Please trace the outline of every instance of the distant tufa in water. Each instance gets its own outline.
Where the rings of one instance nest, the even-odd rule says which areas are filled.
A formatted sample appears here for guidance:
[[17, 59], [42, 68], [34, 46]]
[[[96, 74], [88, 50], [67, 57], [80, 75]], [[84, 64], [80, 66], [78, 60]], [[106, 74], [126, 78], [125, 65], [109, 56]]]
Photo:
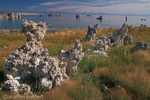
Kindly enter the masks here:
[[9, 20], [7, 19], [14, 20], [22, 17], [21, 16], [19, 13], [18, 13], [11, 12], [7, 14], [4, 14], [0, 15], [0, 19], [6, 19]]

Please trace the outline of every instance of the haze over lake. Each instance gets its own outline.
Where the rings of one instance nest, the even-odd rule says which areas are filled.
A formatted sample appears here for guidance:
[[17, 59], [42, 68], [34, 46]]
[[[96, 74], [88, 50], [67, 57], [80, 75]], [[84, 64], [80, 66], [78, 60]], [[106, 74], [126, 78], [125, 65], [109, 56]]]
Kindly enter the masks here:
[[[103, 19], [102, 21], [95, 19], [97, 18], [101, 15], [92, 15], [89, 17], [86, 15], [81, 15], [80, 18], [76, 18], [76, 15], [74, 14], [63, 14], [63, 16], [53, 16], [49, 17], [48, 15], [44, 15], [40, 17], [39, 15], [21, 15], [23, 16], [19, 19], [11, 20], [0, 20], [0, 29], [21, 29], [22, 27], [21, 28], [22, 21], [23, 19], [30, 20], [37, 22], [41, 21], [46, 23], [48, 27], [48, 29], [60, 29], [69, 28], [67, 29], [80, 28], [80, 29], [87, 28], [89, 24], [90, 25], [94, 26], [95, 24], [99, 24], [103, 27], [101, 28], [111, 28], [109, 27], [117, 28], [121, 27], [123, 23], [125, 23], [129, 25], [138, 26], [140, 26], [142, 24], [149, 26], [150, 26], [150, 16], [128, 16], [127, 21], [125, 16], [107, 15], [103, 15]], [[140, 20], [142, 19], [147, 19], [145, 20]]]

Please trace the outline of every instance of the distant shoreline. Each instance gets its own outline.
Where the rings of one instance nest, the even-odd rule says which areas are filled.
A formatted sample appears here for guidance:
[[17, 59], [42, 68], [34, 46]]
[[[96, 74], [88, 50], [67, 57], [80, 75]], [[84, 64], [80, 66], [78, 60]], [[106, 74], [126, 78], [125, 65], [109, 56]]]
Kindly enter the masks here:
[[40, 13], [30, 13], [26, 12], [28, 13], [24, 12], [18, 12], [18, 14], [23, 15], [40, 15]]
[[[23, 12], [18, 12], [15, 14], [24, 15], [45, 15], [40, 13], [35, 13]], [[0, 13], [0, 15], [3, 15], [8, 13]]]

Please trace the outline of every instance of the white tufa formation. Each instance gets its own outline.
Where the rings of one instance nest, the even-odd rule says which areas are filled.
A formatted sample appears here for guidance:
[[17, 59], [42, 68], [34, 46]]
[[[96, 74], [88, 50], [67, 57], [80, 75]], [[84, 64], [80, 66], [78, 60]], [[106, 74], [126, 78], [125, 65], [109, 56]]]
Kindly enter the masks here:
[[42, 22], [36, 23], [32, 21], [28, 21], [24, 20], [22, 24], [22, 30], [27, 37], [27, 40], [25, 44], [21, 47], [20, 47], [15, 51], [8, 57], [5, 62], [6, 66], [5, 74], [7, 78], [7, 80], [3, 85], [3, 89], [6, 89], [11, 91], [28, 92], [30, 91], [30, 87], [24, 83], [26, 82], [24, 81], [28, 81], [27, 78], [34, 77], [37, 81], [38, 79], [38, 84], [39, 86], [43, 86], [46, 90], [50, 90], [54, 85], [59, 85], [64, 81], [68, 80], [69, 78], [66, 74], [66, 69], [67, 63], [64, 62], [58, 59], [59, 58], [50, 57], [48, 53], [48, 50], [43, 48], [41, 41], [43, 39], [47, 29], [47, 27], [44, 22], [43, 24]]
[[105, 52], [110, 49], [109, 45], [110, 47], [110, 39], [106, 37], [102, 36], [103, 37], [99, 37], [99, 39], [96, 39], [96, 43], [94, 44], [90, 44], [91, 48], [93, 48], [92, 53], [96, 54], [100, 54], [106, 57], [109, 55]]
[[122, 24], [124, 25], [119, 29], [121, 30], [119, 30], [112, 35], [108, 33], [107, 36], [102, 36], [97, 39], [96, 38], [96, 43], [94, 44], [90, 44], [91, 48], [93, 49], [92, 52], [96, 54], [102, 54], [102, 55], [107, 57], [109, 55], [105, 52], [110, 49], [110, 46], [123, 46], [121, 45], [128, 43], [126, 42], [133, 43], [132, 37], [131, 35], [127, 35], [128, 29], [126, 24]]
[[78, 63], [81, 61], [84, 55], [84, 53], [82, 51], [82, 44], [80, 44], [80, 40], [78, 39], [76, 39], [75, 44], [75, 46], [70, 49], [70, 50], [65, 52], [64, 50], [61, 50], [61, 53], [58, 57], [60, 60], [67, 63], [67, 67], [66, 68], [67, 74], [74, 73], [72, 74], [76, 74], [77, 70]]
[[120, 28], [121, 29], [116, 32], [114, 32], [113, 36], [111, 36], [110, 40], [111, 38], [111, 43], [115, 46], [121, 46], [127, 41], [129, 41], [129, 43], [133, 43], [132, 36], [131, 35], [127, 35], [128, 29], [126, 24], [122, 24], [124, 25]]
[[2, 88], [6, 88], [4, 89], [17, 92], [19, 88], [20, 93], [21, 92], [30, 92], [30, 87], [28, 85], [24, 84], [20, 84], [18, 80], [17, 81], [17, 77], [14, 79], [12, 75], [7, 74], [6, 76], [8, 80], [4, 83], [4, 87]]
[[89, 41], [93, 40], [93, 38], [94, 40], [99, 29], [101, 29], [101, 28], [100, 24], [96, 24], [93, 28], [90, 24], [88, 27], [88, 31], [86, 37], [88, 40]]

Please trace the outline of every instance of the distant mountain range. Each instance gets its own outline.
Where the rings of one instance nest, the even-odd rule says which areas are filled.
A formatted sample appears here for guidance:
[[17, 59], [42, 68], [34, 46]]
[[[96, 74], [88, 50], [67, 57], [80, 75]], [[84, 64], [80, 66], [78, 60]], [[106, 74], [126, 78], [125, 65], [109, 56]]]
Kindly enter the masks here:
[[24, 12], [16, 12], [19, 13], [21, 15], [40, 15], [40, 13], [36, 13]]
[[[150, 16], [150, 14], [142, 14], [144, 15], [140, 14], [129, 13], [123, 14], [109, 13], [101, 13], [103, 12], [97, 13], [88, 12], [84, 12], [79, 14], [88, 15], [115, 15], [128, 16]], [[74, 12], [40, 12], [38, 13], [49, 14], [49, 13], [56, 14], [78, 14]]]
[[[13, 11], [16, 13], [20, 13], [22, 15], [33, 15], [46, 14], [77, 14], [74, 12], [43, 12], [45, 11], [41, 12], [43, 11], [39, 12], [22, 12], [24, 11], [20, 12], [17, 12]], [[108, 13], [94, 13], [90, 12], [86, 13], [88, 12], [84, 12], [79, 14], [88, 15], [116, 15], [129, 16], [150, 16], [150, 14], [146, 14], [142, 15], [138, 14], [129, 14], [131, 13], [127, 14], [122, 14]], [[6, 14], [4, 13], [14, 12], [12, 11], [0, 11], [0, 14]]]

